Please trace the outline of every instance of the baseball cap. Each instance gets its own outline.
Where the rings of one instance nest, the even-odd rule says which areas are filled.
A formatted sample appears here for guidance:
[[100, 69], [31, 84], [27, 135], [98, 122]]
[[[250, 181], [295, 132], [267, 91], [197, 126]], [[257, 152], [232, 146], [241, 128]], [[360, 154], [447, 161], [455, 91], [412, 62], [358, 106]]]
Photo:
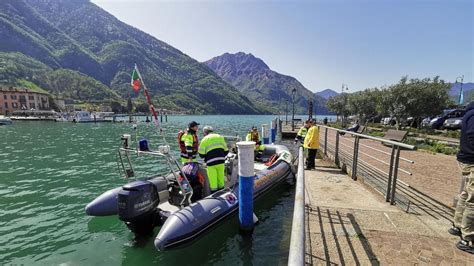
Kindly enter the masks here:
[[195, 121], [193, 121], [189, 123], [188, 126], [189, 128], [193, 128], [192, 127], [200, 125], [200, 124]]

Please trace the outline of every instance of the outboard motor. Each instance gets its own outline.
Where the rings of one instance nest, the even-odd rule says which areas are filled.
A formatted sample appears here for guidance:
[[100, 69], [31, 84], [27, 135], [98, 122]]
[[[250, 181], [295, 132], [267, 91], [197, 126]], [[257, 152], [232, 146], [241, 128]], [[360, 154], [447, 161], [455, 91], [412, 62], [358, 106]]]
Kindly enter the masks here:
[[149, 181], [134, 181], [123, 186], [121, 191], [118, 194], [118, 215], [120, 220], [124, 221], [129, 229], [136, 234], [140, 235], [149, 234], [154, 228], [156, 226], [160, 224], [160, 220], [159, 211], [157, 207], [160, 202], [160, 199], [157, 187], [155, 184]]

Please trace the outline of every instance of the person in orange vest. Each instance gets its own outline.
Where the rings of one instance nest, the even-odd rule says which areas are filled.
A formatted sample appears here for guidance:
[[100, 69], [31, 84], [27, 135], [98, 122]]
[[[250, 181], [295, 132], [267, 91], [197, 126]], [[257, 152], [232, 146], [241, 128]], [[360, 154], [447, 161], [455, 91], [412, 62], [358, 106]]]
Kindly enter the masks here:
[[197, 162], [196, 156], [198, 151], [198, 147], [199, 143], [197, 134], [199, 123], [193, 121], [188, 124], [188, 128], [185, 132], [181, 130], [178, 135], [178, 141], [181, 154], [180, 155], [182, 164], [185, 164], [189, 162]]

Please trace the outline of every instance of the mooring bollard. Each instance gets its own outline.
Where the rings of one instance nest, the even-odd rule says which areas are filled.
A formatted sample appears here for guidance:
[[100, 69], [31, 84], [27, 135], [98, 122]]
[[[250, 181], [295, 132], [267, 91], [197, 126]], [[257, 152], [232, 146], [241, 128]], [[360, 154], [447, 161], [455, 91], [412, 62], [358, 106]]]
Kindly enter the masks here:
[[244, 231], [252, 231], [254, 226], [253, 213], [253, 208], [254, 164], [254, 154], [255, 142], [247, 141], [241, 141], [236, 144], [238, 148], [239, 182], [238, 196], [239, 206], [239, 217], [240, 229]]
[[269, 131], [268, 124], [263, 124], [262, 127], [262, 134], [263, 144], [269, 144], [270, 139], [269, 138]]
[[272, 143], [275, 143], [276, 137], [276, 120], [272, 120], [271, 122], [270, 137], [271, 135], [270, 140], [271, 138], [270, 142]]

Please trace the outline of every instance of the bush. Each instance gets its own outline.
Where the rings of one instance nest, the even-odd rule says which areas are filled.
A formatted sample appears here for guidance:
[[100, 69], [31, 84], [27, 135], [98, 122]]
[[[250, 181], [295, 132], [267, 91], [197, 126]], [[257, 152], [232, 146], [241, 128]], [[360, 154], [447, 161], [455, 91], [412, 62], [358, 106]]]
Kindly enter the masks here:
[[457, 153], [459, 149], [458, 147], [452, 147], [437, 141], [429, 140], [425, 139], [423, 142], [419, 143], [413, 138], [408, 138], [405, 142], [406, 144], [413, 145], [418, 149], [426, 150], [435, 153], [440, 153], [448, 155], [453, 155]]
[[452, 131], [447, 131], [446, 136], [449, 137], [454, 138], [458, 138], [459, 140], [461, 133], [461, 131], [459, 130], [456, 130]]

